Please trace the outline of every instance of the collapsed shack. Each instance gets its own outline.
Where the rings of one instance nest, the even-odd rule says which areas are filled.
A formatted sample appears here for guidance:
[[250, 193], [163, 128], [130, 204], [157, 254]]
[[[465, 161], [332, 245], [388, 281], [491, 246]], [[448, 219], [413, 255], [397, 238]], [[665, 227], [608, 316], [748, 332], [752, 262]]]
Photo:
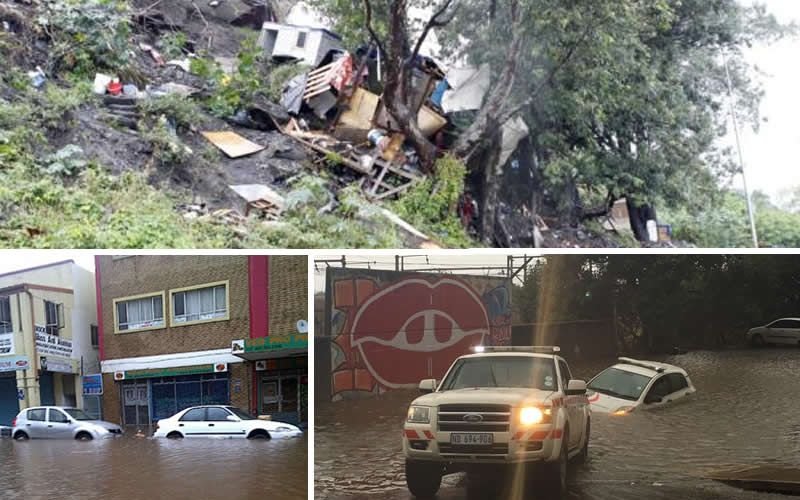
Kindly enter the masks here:
[[[376, 203], [401, 196], [428, 175], [418, 154], [385, 107], [381, 75], [382, 54], [373, 46], [346, 52], [338, 36], [324, 29], [281, 23], [287, 2], [231, 0], [215, 2], [132, 0], [132, 31], [127, 38], [128, 66], [117, 75], [97, 75], [95, 83], [103, 96], [75, 111], [74, 125], [47, 136], [55, 149], [77, 144], [85, 154], [117, 175], [134, 170], [144, 172], [152, 185], [165, 187], [182, 197], [178, 210], [188, 218], [205, 217], [244, 227], [246, 218], [254, 216], [269, 225], [278, 222], [286, 215], [287, 195], [295, 179], [323, 168], [334, 174], [328, 188], [334, 205], [338, 188], [355, 183], [368, 201]], [[208, 98], [212, 90], [207, 78], [193, 72], [192, 63], [202, 53], [210, 55], [229, 76], [237, 72], [237, 56], [246, 37], [260, 33], [257, 46], [273, 65], [308, 65], [308, 70], [287, 82], [280, 103], [262, 93], [241, 104], [235, 115], [219, 118], [199, 108], [188, 124], [158, 115], [148, 117], [144, 108], [166, 96], [175, 96], [188, 102]], [[497, 212], [494, 244], [505, 247], [564, 246], [566, 241], [585, 246], [595, 245], [579, 231], [567, 236], [554, 229], [559, 223], [537, 210], [539, 188], [529, 175], [536, 170], [526, 124], [518, 117], [503, 126], [500, 159], [507, 166], [504, 184], [516, 194], [502, 196], [504, 203]], [[479, 110], [492, 81], [489, 67], [448, 69], [434, 59], [420, 56], [414, 61], [409, 102], [423, 132], [443, 155], [452, 144], [462, 122]], [[47, 34], [35, 30], [36, 9], [45, 2], [0, 4], [0, 33], [10, 33], [22, 56], [9, 59], [26, 70], [41, 65], [50, 81], [43, 84], [66, 86], [45, 63], [49, 59]], [[475, 235], [480, 213], [480, 179], [468, 179], [469, 186], [456, 210], [464, 226]], [[392, 223], [408, 246], [434, 247], [431, 239], [383, 207], [375, 207], [382, 215], [381, 224]], [[162, 40], [180, 33], [182, 39], [178, 54], [168, 55]], [[156, 161], [160, 148], [183, 158], [179, 161]], [[11, 87], [0, 85], [0, 98], [13, 102], [16, 95]], [[611, 239], [599, 242], [601, 246], [615, 246]]]

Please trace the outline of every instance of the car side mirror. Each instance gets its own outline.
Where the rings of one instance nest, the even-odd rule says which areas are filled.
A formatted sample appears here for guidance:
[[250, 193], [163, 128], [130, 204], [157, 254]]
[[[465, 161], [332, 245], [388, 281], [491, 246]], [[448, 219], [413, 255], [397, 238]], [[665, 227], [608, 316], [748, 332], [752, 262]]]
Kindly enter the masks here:
[[570, 380], [568, 383], [567, 389], [565, 393], [567, 395], [585, 395], [587, 390], [587, 386], [585, 381], [581, 380]]
[[436, 379], [424, 379], [419, 384], [419, 391], [422, 393], [433, 393], [436, 389]]
[[239, 420], [240, 419], [233, 415], [229, 415], [226, 417], [228, 421], [234, 422], [238, 422]]

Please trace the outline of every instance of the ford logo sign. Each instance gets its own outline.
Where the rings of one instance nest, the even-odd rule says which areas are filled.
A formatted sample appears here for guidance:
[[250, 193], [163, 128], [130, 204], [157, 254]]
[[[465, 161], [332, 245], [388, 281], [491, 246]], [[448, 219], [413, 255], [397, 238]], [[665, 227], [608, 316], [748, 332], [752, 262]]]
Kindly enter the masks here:
[[463, 420], [470, 423], [476, 423], [484, 421], [482, 415], [478, 414], [468, 414], [464, 415]]

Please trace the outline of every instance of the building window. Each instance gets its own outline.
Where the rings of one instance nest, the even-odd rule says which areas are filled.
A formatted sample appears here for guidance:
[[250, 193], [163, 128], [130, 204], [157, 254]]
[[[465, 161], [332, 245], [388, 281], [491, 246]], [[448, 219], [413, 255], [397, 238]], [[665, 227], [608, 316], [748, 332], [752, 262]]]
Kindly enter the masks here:
[[123, 332], [147, 329], [161, 328], [165, 327], [164, 314], [163, 294], [144, 297], [127, 299], [118, 299], [114, 301], [115, 305], [116, 325], [117, 332]]
[[93, 348], [99, 348], [99, 330], [97, 325], [92, 325], [90, 326], [91, 336], [91, 343]]
[[56, 336], [59, 334], [59, 330], [63, 327], [63, 304], [57, 304], [46, 300], [44, 303], [45, 309], [45, 328], [47, 334]]
[[228, 319], [228, 305], [227, 282], [213, 284], [191, 289], [184, 289], [171, 291], [172, 316], [172, 322], [178, 324], [184, 324], [193, 322], [210, 321]]
[[300, 48], [305, 48], [306, 45], [307, 33], [303, 31], [302, 31], [298, 33], [297, 43], [297, 47]]
[[8, 297], [0, 297], [0, 334], [13, 332], [11, 317], [10, 298]]

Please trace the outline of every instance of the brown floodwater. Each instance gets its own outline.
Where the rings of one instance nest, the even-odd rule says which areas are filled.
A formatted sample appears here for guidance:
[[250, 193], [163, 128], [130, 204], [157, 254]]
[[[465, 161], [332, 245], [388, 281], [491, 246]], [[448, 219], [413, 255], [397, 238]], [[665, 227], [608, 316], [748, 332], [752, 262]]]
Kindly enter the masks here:
[[44, 440], [14, 441], [10, 439], [0, 439], [0, 499], [56, 498], [79, 499], [223, 499], [227, 500], [242, 499], [297, 500], [308, 498], [307, 437], [266, 441], [237, 439], [199, 439], [167, 440], [127, 436], [116, 439], [99, 441]]
[[[732, 465], [747, 464], [778, 464], [800, 467], [800, 349], [700, 351], [660, 359], [687, 369], [698, 391], [691, 399], [654, 411], [641, 411], [622, 418], [593, 414], [589, 462], [584, 466], [574, 466], [566, 499], [681, 499], [736, 500], [790, 498], [740, 490], [705, 479], [704, 472]], [[412, 498], [407, 491], [404, 478], [400, 434], [407, 405], [418, 394], [405, 391], [391, 393], [375, 399], [329, 404], [316, 408], [315, 461], [315, 497], [322, 499], [357, 498]], [[445, 476], [439, 498], [467, 498], [464, 475]], [[571, 364], [575, 376], [588, 378], [604, 366]], [[535, 500], [536, 492], [524, 495]]]

